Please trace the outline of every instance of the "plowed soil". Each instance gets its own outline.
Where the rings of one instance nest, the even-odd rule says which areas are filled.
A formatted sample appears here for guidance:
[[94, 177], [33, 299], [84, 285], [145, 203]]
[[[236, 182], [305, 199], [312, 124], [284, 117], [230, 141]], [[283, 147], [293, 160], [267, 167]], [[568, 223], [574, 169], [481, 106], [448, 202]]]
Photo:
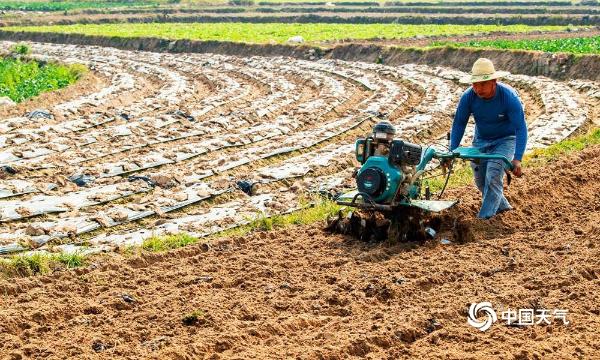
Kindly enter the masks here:
[[[458, 244], [446, 230], [434, 241], [421, 245], [368, 244], [321, 231], [318, 225], [255, 233], [245, 237], [221, 239], [162, 254], [143, 254], [127, 258], [120, 255], [98, 257], [90, 267], [41, 276], [0, 281], [0, 353], [7, 358], [154, 358], [158, 359], [235, 358], [257, 358], [342, 359], [354, 357], [399, 359], [406, 358], [592, 359], [600, 357], [600, 188], [600, 147], [595, 146], [542, 167], [526, 169], [526, 176], [513, 182], [507, 193], [516, 209], [488, 221], [474, 220], [480, 198], [473, 185], [448, 192], [447, 198], [460, 198], [461, 202], [451, 215], [461, 214], [475, 237], [470, 243]], [[489, 301], [496, 307], [568, 310], [568, 326], [554, 320], [551, 325], [508, 326], [500, 320], [484, 333], [466, 324], [469, 303]], [[444, 236], [453, 242], [444, 246], [438, 241]]]

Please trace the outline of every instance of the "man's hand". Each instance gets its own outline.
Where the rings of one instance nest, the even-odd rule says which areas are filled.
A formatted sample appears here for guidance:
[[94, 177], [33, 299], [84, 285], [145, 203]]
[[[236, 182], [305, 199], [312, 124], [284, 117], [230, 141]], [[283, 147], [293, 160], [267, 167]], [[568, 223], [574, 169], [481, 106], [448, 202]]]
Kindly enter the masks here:
[[443, 158], [439, 160], [440, 164], [444, 173], [445, 173], [447, 169], [451, 166], [452, 160], [448, 158]]
[[517, 177], [521, 177], [523, 173], [522, 172], [521, 160], [513, 160], [512, 163], [513, 166], [512, 173], [514, 175]]

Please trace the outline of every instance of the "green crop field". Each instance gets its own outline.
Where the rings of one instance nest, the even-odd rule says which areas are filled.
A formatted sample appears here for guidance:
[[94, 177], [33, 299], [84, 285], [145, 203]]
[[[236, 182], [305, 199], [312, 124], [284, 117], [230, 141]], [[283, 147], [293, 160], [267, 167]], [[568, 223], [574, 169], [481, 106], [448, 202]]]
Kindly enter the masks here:
[[450, 44], [446, 42], [437, 42], [433, 45], [449, 45], [463, 47], [475, 47], [507, 49], [516, 49], [533, 50], [549, 52], [561, 52], [579, 54], [600, 54], [600, 36], [595, 37], [579, 38], [553, 39], [517, 40], [472, 41], [455, 44]]
[[0, 59], [0, 96], [6, 96], [16, 102], [20, 102], [24, 100], [38, 95], [43, 92], [59, 89], [67, 86], [77, 81], [85, 70], [82, 66], [71, 66], [52, 64], [40, 64], [35, 61], [22, 60], [13, 58]]
[[123, 0], [121, 1], [0, 1], [0, 10], [40, 11], [65, 11], [79, 9], [97, 8], [116, 7], [121, 7], [144, 6], [156, 4], [156, 1], [127, 1]]
[[12, 0], [6, 1], [0, 0], [0, 10], [40, 11], [64, 11], [88, 9], [116, 8], [121, 7], [140, 7], [155, 6], [190, 5], [225, 5], [229, 2], [226, 0], [107, 0], [91, 1], [87, 0], [83, 1], [72, 0], [60, 1], [55, 0], [51, 1], [29, 0], [20, 1]]
[[[278, 5], [285, 3], [293, 3], [298, 5], [319, 3], [323, 4], [328, 3], [335, 3], [343, 5], [343, 3], [360, 4], [370, 3], [374, 5], [388, 6], [392, 4], [415, 3], [429, 3], [432, 5], [450, 5], [467, 1], [470, 3], [479, 3], [483, 4], [510, 2], [515, 0], [446, 0], [442, 2], [438, 0], [400, 0], [390, 2], [375, 0], [262, 0], [101, 0], [97, 1], [57, 0], [46, 1], [40, 0], [10, 0], [6, 1], [0, 0], [0, 10], [43, 11], [65, 11], [81, 9], [94, 9], [103, 8], [151, 6], [164, 5], [168, 6], [175, 5], [224, 5], [228, 4], [248, 6], [269, 4]], [[531, 0], [530, 2], [534, 4], [544, 4], [545, 0]], [[565, 4], [570, 3], [566, 0]]]
[[[442, 0], [444, 1], [436, 0], [390, 0], [386, 1], [372, 0], [254, 0], [254, 3], [271, 3], [275, 4], [282, 3], [294, 3], [296, 4], [320, 2], [325, 3], [329, 2], [334, 3], [342, 3], [346, 2], [355, 3], [365, 3], [367, 2], [376, 4], [387, 5], [391, 3], [429, 3], [437, 5], [444, 5], [449, 3], [475, 2], [484, 4], [489, 3], [502, 3], [506, 2], [508, 3], [520, 0]], [[524, 0], [533, 3], [543, 4], [547, 0]], [[196, 0], [187, 0], [186, 2], [193, 2]], [[566, 0], [561, 0], [566, 2], [570, 2]]]
[[147, 24], [82, 24], [59, 26], [6, 27], [2, 30], [11, 31], [46, 32], [76, 34], [109, 36], [133, 38], [138, 37], [153, 37], [169, 39], [213, 40], [253, 43], [267, 43], [271, 42], [282, 43], [296, 35], [302, 36], [307, 42], [316, 42], [329, 40], [352, 39], [364, 39], [383, 38], [388, 39], [413, 37], [419, 35], [458, 35], [478, 33], [488, 33], [501, 31], [518, 33], [534, 31], [542, 31], [563, 30], [567, 26], [541, 26], [513, 25], [504, 26], [490, 25], [413, 25], [391, 24], [301, 24], [267, 23], [263, 24], [245, 23], [151, 23]]

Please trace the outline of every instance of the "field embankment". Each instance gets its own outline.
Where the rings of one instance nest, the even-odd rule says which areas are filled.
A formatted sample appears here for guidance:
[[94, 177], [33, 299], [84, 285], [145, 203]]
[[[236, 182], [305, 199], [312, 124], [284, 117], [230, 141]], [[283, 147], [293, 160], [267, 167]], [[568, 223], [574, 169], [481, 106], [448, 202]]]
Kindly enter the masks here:
[[472, 63], [479, 57], [486, 57], [494, 59], [498, 67], [514, 73], [536, 76], [542, 75], [561, 80], [568, 79], [577, 79], [600, 80], [600, 55], [590, 55], [582, 56], [570, 54], [556, 54], [515, 50], [508, 53], [504, 50], [449, 48], [436, 48], [428, 49], [393, 47], [369, 44], [351, 44], [328, 47], [309, 46], [305, 45], [299, 46], [276, 44], [247, 44], [219, 41], [173, 40], [157, 38], [120, 38], [116, 37], [38, 32], [16, 32], [0, 30], [0, 38], [16, 41], [29, 41], [114, 47], [120, 49], [165, 52], [188, 52], [246, 56], [288, 56], [301, 59], [331, 58], [355, 61], [380, 62], [389, 65], [416, 63], [454, 67], [468, 72]]

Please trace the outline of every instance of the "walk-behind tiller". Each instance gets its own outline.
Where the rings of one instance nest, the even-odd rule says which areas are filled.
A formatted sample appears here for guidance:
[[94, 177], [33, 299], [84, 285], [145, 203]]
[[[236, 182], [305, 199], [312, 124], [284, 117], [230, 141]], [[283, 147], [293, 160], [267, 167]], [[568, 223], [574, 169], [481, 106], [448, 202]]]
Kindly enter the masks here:
[[[395, 140], [396, 129], [388, 122], [380, 122], [374, 126], [373, 135], [356, 141], [355, 152], [356, 158], [362, 165], [355, 173], [357, 190], [339, 196], [336, 200], [338, 204], [356, 209], [346, 214], [340, 212], [339, 216], [328, 221], [327, 229], [346, 234], [351, 234], [363, 240], [422, 241], [433, 237], [441, 228], [441, 219], [432, 215], [450, 208], [456, 204], [458, 200], [440, 200], [452, 171], [452, 165], [455, 159], [463, 159], [477, 162], [481, 160], [496, 160], [502, 162], [505, 170], [512, 170], [512, 163], [502, 155], [481, 153], [478, 149], [470, 147], [459, 147], [452, 151], [439, 151], [430, 146], [425, 148], [402, 140]], [[428, 186], [422, 189], [424, 175], [430, 171], [425, 169], [432, 159], [437, 159], [447, 164], [448, 169], [443, 187], [435, 200]]]

